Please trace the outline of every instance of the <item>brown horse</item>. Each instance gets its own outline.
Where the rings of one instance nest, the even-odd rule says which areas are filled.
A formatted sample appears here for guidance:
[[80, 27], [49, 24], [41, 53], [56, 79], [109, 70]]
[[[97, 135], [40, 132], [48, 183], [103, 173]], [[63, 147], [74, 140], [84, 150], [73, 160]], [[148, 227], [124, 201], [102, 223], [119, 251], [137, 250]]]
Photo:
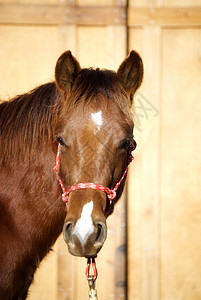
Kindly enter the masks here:
[[[118, 188], [116, 197], [111, 206], [106, 192], [93, 188], [76, 189], [68, 195], [68, 214], [65, 205], [61, 200], [61, 184], [67, 189], [79, 183], [94, 183], [112, 190], [121, 177], [127, 165], [128, 150], [133, 141], [133, 123], [131, 109], [131, 104], [134, 93], [140, 85], [143, 77], [143, 65], [140, 56], [134, 51], [123, 61], [116, 73], [108, 70], [81, 69], [77, 61], [68, 50], [57, 61], [55, 72], [55, 82], [45, 84], [26, 94], [17, 97], [0, 105], [0, 257], [0, 300], [25, 299], [35, 271], [44, 257], [49, 252], [63, 228], [64, 239], [68, 245], [69, 250], [73, 255], [89, 257], [95, 257], [106, 239], [106, 217], [112, 213], [113, 206], [122, 194], [125, 178]], [[57, 154], [57, 178], [53, 170], [55, 164]], [[59, 144], [59, 153], [56, 151]], [[60, 179], [60, 185], [56, 178]]]

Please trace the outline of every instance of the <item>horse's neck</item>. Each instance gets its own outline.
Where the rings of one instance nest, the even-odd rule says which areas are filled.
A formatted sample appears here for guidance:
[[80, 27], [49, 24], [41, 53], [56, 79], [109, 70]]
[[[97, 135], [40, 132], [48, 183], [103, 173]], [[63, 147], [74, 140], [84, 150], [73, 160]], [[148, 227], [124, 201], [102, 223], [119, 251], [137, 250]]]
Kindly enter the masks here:
[[65, 216], [65, 205], [61, 202], [60, 189], [53, 170], [55, 157], [54, 157], [53, 153], [47, 153], [40, 152], [36, 157], [28, 162], [19, 161], [16, 163], [12, 163], [4, 168], [4, 172], [0, 171], [1, 186], [0, 199], [8, 215], [12, 216], [12, 221], [15, 225], [15, 229], [17, 233], [28, 247], [30, 251], [34, 250], [38, 255], [40, 260], [46, 254], [61, 232]]

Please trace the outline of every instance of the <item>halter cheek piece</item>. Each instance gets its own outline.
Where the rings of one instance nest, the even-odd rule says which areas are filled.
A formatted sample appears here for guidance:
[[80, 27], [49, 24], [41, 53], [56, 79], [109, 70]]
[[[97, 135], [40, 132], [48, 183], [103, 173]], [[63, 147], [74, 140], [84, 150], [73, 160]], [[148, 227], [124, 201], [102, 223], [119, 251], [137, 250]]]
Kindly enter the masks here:
[[109, 189], [109, 188], [102, 185], [97, 184], [93, 183], [79, 183], [74, 185], [66, 192], [64, 185], [59, 174], [60, 162], [60, 155], [61, 145], [59, 142], [58, 147], [56, 159], [56, 164], [53, 170], [56, 174], [58, 182], [59, 181], [61, 188], [63, 192], [62, 195], [62, 200], [66, 203], [67, 213], [69, 209], [68, 206], [69, 194], [73, 191], [79, 189], [90, 189], [99, 190], [106, 193], [111, 205], [113, 200], [116, 196], [116, 192], [121, 183], [125, 177], [128, 171], [129, 164], [131, 163], [134, 158], [132, 155], [132, 151], [136, 149], [136, 143], [133, 138], [131, 145], [128, 148], [128, 159], [126, 168], [122, 176], [113, 189]]

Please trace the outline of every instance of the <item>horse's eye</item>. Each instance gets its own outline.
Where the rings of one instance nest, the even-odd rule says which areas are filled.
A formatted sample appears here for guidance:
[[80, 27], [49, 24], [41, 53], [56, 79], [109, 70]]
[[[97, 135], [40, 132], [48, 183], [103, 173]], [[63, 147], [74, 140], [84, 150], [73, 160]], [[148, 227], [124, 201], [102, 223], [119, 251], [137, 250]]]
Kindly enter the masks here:
[[59, 143], [63, 146], [65, 146], [65, 144], [62, 139], [62, 138], [58, 136], [56, 137]]
[[128, 148], [132, 151], [135, 150], [136, 146], [137, 148], [137, 144], [136, 141], [132, 138], [133, 139], [127, 139], [122, 142], [121, 147], [123, 149], [127, 150]]
[[127, 150], [125, 149], [129, 149], [128, 148], [131, 144], [131, 140], [129, 139], [125, 140], [124, 140], [121, 145], [121, 148]]

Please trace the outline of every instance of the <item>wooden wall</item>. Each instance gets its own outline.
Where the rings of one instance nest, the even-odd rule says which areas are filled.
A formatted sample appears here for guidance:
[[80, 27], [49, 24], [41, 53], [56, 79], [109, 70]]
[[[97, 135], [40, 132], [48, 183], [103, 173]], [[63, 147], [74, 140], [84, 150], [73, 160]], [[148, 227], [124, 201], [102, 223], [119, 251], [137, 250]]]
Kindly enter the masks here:
[[[128, 278], [127, 300], [196, 300], [201, 299], [201, 265], [200, 261], [201, 241], [201, 209], [200, 184], [201, 166], [200, 117], [201, 109], [200, 98], [201, 0], [130, 0], [128, 8], [125, 0], [78, 0], [36, 0], [0, 0], [0, 98], [5, 99], [28, 90], [38, 85], [53, 79], [55, 62], [60, 54], [67, 49], [71, 49], [83, 67], [103, 67], [116, 69], [126, 55], [128, 50], [137, 49], [142, 56], [145, 67], [145, 73], [143, 86], [135, 97], [136, 109], [135, 117], [136, 123], [135, 135], [138, 145], [135, 155], [135, 160], [130, 169], [127, 193], [128, 263]], [[85, 259], [72, 257], [67, 251], [61, 236], [54, 248], [54, 252], [45, 259], [35, 277], [35, 283], [30, 290], [29, 300], [69, 300], [88, 299], [87, 283], [84, 274], [86, 263]], [[125, 278], [126, 200], [125, 195], [118, 204], [114, 214], [108, 221], [109, 231], [107, 241], [97, 260], [99, 275], [97, 286], [99, 299], [126, 299]]]
[[[129, 300], [173, 300], [201, 299], [201, 263], [200, 259], [201, 243], [201, 198], [200, 194], [201, 158], [200, 152], [201, 148], [200, 135], [201, 125], [200, 121], [201, 105], [200, 99], [201, 89], [201, 63], [200, 59], [201, 51], [201, 18], [191, 17], [191, 11], [200, 11], [201, 1], [187, 1], [166, 0], [140, 1], [132, 0], [131, 4], [133, 13], [137, 8], [138, 14], [135, 18], [130, 15], [129, 22], [129, 49], [136, 48], [142, 55], [145, 67], [144, 83], [141, 90], [142, 95], [136, 95], [136, 114], [138, 118], [138, 127], [135, 133], [138, 143], [135, 162], [132, 166], [129, 179], [128, 202], [129, 249], [128, 254], [128, 268]], [[185, 16], [181, 13], [186, 10]], [[139, 9], [139, 5], [144, 7]]]

